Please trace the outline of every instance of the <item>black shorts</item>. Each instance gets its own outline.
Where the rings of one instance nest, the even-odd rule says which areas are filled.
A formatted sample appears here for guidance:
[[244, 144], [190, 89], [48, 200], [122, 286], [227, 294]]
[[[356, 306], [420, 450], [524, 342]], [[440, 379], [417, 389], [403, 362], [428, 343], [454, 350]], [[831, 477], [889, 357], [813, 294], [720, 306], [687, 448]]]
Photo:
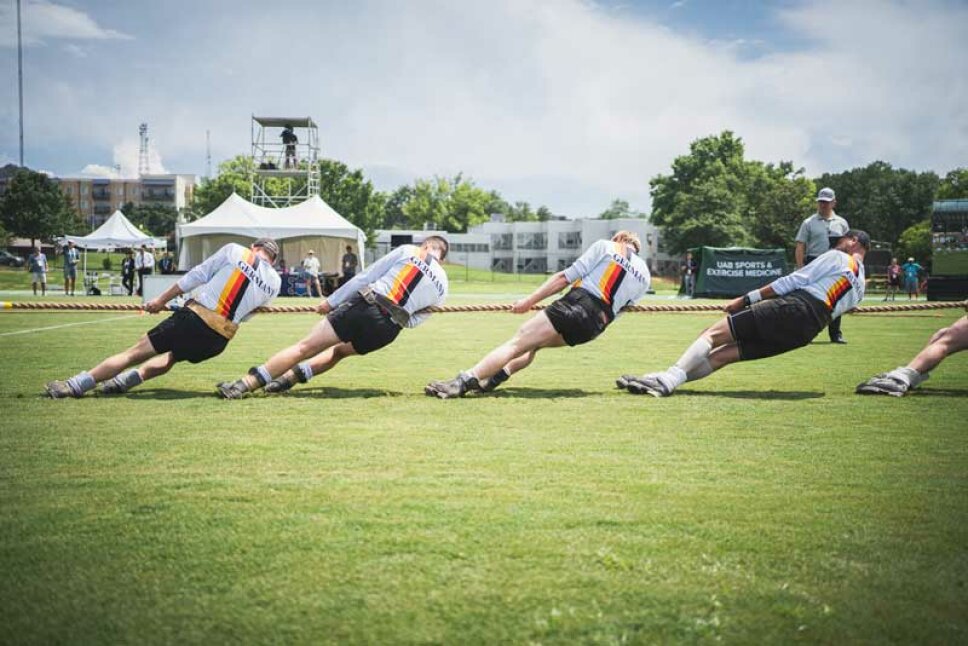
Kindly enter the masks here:
[[327, 315], [327, 319], [341, 341], [350, 343], [357, 354], [363, 355], [384, 347], [394, 341], [401, 330], [400, 326], [393, 322], [388, 313], [375, 304], [368, 303], [358, 292]]
[[584, 289], [578, 287], [573, 289], [563, 297], [555, 301], [544, 310], [552, 325], [570, 347], [589, 342], [601, 334], [613, 319], [611, 309], [599, 299]]
[[207, 326], [199, 316], [189, 309], [181, 308], [147, 333], [150, 343], [157, 353], [171, 352], [176, 361], [188, 361], [192, 363], [198, 363], [218, 355], [224, 350], [228, 343], [227, 339]]
[[741, 360], [753, 360], [778, 355], [809, 344], [831, 321], [830, 313], [825, 304], [800, 289], [784, 296], [758, 302], [751, 307], [728, 317], [731, 332], [738, 343]]

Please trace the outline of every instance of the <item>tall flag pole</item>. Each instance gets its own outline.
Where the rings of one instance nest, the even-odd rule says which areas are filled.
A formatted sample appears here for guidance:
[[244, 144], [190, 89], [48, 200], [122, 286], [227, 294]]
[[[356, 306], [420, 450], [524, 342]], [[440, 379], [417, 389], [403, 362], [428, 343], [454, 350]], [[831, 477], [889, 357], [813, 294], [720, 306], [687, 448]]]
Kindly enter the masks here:
[[21, 16], [21, 0], [17, 0], [17, 27], [18, 49], [18, 78], [19, 100], [19, 166], [24, 167], [24, 124], [23, 93], [23, 56], [22, 39]]

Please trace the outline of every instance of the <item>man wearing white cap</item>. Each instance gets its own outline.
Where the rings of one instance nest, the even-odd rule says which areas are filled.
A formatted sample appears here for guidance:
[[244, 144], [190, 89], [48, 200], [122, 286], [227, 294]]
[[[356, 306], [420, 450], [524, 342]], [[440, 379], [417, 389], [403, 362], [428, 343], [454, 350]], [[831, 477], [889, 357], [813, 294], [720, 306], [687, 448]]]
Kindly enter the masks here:
[[[835, 246], [839, 240], [850, 228], [846, 220], [835, 213], [836, 199], [834, 189], [825, 186], [817, 194], [817, 212], [804, 220], [796, 236], [795, 261], [798, 270]], [[842, 335], [840, 318], [835, 318], [827, 328], [831, 343], [846, 343]]]

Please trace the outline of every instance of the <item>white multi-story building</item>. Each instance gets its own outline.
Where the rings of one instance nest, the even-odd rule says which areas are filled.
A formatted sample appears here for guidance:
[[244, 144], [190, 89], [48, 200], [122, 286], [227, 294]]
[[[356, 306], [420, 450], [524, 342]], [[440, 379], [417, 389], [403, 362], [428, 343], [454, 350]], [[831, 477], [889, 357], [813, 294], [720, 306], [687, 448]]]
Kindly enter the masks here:
[[609, 238], [620, 230], [629, 230], [639, 234], [643, 244], [642, 255], [653, 273], [660, 274], [676, 273], [679, 261], [663, 251], [659, 230], [645, 219], [628, 218], [609, 220], [592, 219], [554, 220], [542, 222], [505, 222], [493, 221], [473, 227], [466, 233], [411, 230], [377, 230], [373, 247], [367, 250], [368, 261], [378, 258], [400, 244], [418, 243], [429, 235], [436, 234], [445, 236], [451, 244], [449, 262], [474, 268], [509, 273], [553, 273], [564, 269], [576, 260], [584, 250], [600, 239]]

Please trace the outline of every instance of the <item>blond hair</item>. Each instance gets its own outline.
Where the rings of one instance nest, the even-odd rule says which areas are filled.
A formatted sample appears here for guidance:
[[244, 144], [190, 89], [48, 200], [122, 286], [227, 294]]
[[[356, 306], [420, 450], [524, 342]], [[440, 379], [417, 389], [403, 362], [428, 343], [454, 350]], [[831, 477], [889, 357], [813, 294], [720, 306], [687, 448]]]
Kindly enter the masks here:
[[624, 243], [633, 247], [636, 253], [639, 253], [641, 249], [641, 242], [639, 237], [636, 233], [626, 230], [622, 230], [615, 233], [615, 235], [610, 239], [614, 242]]

